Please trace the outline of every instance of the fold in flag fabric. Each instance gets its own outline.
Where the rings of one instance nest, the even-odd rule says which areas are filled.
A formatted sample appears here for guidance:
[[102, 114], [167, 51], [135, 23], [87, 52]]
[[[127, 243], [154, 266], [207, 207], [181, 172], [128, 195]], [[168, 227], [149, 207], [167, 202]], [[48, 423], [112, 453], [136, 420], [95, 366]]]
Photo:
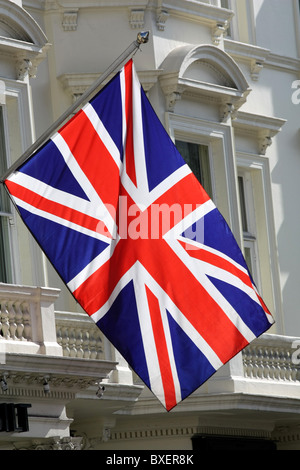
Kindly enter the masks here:
[[192, 393], [223, 365], [271, 326], [274, 320], [257, 291], [237, 243], [224, 219], [178, 152], [150, 104], [138, 79], [131, 59], [111, 81], [40, 149], [5, 180], [5, 184], [24, 222], [77, 301], [168, 411]]

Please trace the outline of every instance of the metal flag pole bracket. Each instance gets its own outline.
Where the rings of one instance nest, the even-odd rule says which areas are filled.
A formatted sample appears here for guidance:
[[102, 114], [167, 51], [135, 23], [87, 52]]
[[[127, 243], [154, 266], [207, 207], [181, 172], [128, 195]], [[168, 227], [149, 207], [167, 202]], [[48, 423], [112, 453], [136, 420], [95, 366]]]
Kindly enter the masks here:
[[86, 103], [111, 74], [116, 73], [116, 70], [120, 69], [123, 64], [139, 49], [141, 45], [147, 43], [149, 39], [149, 31], [139, 32], [135, 41], [132, 42], [128, 47], [108, 68], [93, 84], [88, 90], [82, 94], [80, 98], [69, 107], [46, 131], [6, 170], [6, 172], [1, 176], [0, 183], [4, 183], [5, 179], [12, 173], [45, 143], [50, 136], [54, 134], [59, 127], [81, 106]]

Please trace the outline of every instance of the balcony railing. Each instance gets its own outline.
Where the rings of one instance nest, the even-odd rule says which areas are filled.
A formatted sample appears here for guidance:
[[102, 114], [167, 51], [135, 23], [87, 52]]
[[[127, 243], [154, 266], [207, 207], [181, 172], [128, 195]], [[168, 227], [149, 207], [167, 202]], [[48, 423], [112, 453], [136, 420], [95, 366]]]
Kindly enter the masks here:
[[55, 312], [57, 339], [58, 344], [62, 347], [63, 353], [64, 356], [68, 357], [103, 360], [105, 359], [104, 347], [102, 334], [93, 321], [85, 313]]
[[[44, 354], [91, 360], [111, 360], [106, 355], [103, 335], [85, 313], [54, 312], [54, 304], [59, 294], [59, 290], [53, 289], [0, 284], [0, 353]], [[288, 384], [289, 396], [299, 395], [300, 377], [300, 338], [295, 338], [277, 335], [265, 334], [251, 343], [239, 356], [235, 373], [228, 372], [235, 385], [233, 392], [242, 383], [256, 383], [255, 390], [262, 393], [275, 386], [279, 392], [278, 384], [284, 384], [285, 390]], [[215, 391], [228, 376], [221, 373], [212, 386]]]
[[62, 356], [62, 348], [57, 342], [54, 307], [54, 304], [58, 297], [60, 291], [57, 289], [22, 286], [0, 283], [0, 352], [11, 353], [36, 354], [45, 354], [57, 356]]
[[300, 342], [299, 338], [295, 338], [277, 335], [265, 334], [250, 344], [243, 352], [243, 362], [244, 376], [249, 379], [266, 380], [278, 382], [295, 383], [300, 382], [299, 357], [299, 352]]

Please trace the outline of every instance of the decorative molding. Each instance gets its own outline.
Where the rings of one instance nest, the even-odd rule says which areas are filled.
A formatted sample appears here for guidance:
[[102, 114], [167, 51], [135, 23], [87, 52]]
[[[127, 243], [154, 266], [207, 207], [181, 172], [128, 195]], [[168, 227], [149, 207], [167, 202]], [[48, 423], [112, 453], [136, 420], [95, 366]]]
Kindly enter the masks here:
[[16, 63], [17, 78], [23, 81], [28, 75], [31, 77], [35, 77], [36, 73], [36, 67], [33, 67], [31, 60], [27, 58], [22, 58], [24, 59], [17, 60]]
[[233, 103], [231, 102], [226, 102], [220, 106], [220, 120], [221, 122], [225, 122], [227, 121], [230, 116], [232, 120], [233, 119], [234, 119], [236, 115], [237, 111], [236, 111]]
[[64, 11], [63, 13], [62, 26], [63, 30], [67, 32], [71, 31], [75, 31], [77, 30], [77, 26], [78, 14], [79, 9], [74, 9], [71, 11]]
[[259, 79], [259, 75], [263, 68], [270, 53], [270, 50], [249, 44], [239, 42], [226, 38], [224, 41], [224, 47], [226, 52], [235, 59], [248, 63], [250, 75], [253, 81], [257, 81]]
[[272, 142], [272, 140], [270, 136], [268, 135], [263, 135], [259, 138], [258, 145], [258, 151], [261, 155], [265, 155], [268, 147], [271, 146]]
[[157, 29], [160, 31], [164, 31], [166, 22], [169, 16], [169, 14], [167, 10], [161, 8], [156, 10], [156, 21]]
[[5, 0], [0, 0], [0, 22], [3, 21], [10, 28], [12, 35], [11, 37], [15, 39], [19, 42], [25, 42], [30, 43], [36, 46], [42, 47], [48, 42], [46, 37], [44, 33], [38, 24], [28, 12], [13, 2]]
[[30, 15], [25, 10], [14, 3], [4, 0], [0, 0], [0, 24], [4, 23], [8, 31], [7, 36], [2, 33], [0, 40], [0, 52], [2, 56], [11, 58], [15, 61], [16, 73], [16, 79], [24, 81], [27, 77], [34, 78], [39, 64], [45, 58], [47, 49], [50, 47], [47, 39], [40, 27]]
[[265, 65], [271, 68], [279, 69], [284, 70], [291, 73], [298, 73], [299, 75], [300, 69], [300, 60], [299, 58], [287, 57], [287, 56], [270, 52], [270, 53], [266, 59]]
[[[74, 103], [98, 78], [102, 75], [98, 73], [72, 73], [70, 74], [64, 74], [58, 77], [58, 81], [59, 80], [63, 88], [72, 98]], [[162, 72], [161, 70], [145, 70], [143, 71], [138, 71], [138, 76], [145, 92], [147, 93], [157, 82], [158, 78]], [[102, 87], [113, 77], [111, 76], [103, 83]]]
[[130, 12], [130, 17], [129, 22], [132, 29], [143, 29], [144, 25], [144, 21], [145, 9], [131, 9]]
[[286, 122], [286, 120], [278, 118], [267, 116], [260, 115], [238, 111], [236, 115], [235, 119], [233, 123], [235, 130], [241, 134], [248, 135], [252, 135], [256, 138], [257, 142], [257, 149], [258, 153], [262, 155], [266, 155], [267, 148], [272, 144], [272, 139], [279, 133]]
[[208, 3], [192, 1], [188, 0], [172, 0], [172, 2], [168, 2], [163, 0], [160, 2], [160, 9], [167, 11], [169, 15], [186, 19], [192, 21], [207, 25], [208, 26], [213, 27], [219, 24], [223, 24], [230, 21], [234, 14], [233, 11], [215, 6]]
[[111, 440], [114, 441], [124, 440], [147, 439], [155, 439], [179, 437], [191, 437], [198, 432], [198, 426], [168, 426], [168, 427], [140, 429], [129, 429], [121, 431], [111, 431]]
[[214, 426], [206, 425], [208, 426], [199, 426], [197, 429], [197, 434], [199, 435], [212, 436], [210, 435], [217, 436], [221, 436], [240, 437], [238, 438], [245, 437], [249, 438], [270, 439], [271, 437], [271, 432], [268, 430], [260, 429], [242, 428], [236, 427]]
[[250, 71], [251, 77], [253, 81], [257, 81], [259, 77], [260, 72], [263, 68], [263, 63], [256, 60], [252, 60], [250, 66]]
[[217, 23], [212, 29], [212, 37], [213, 45], [214, 43], [217, 47], [221, 42], [221, 41], [226, 34], [229, 24], [226, 20], [225, 22], [221, 23]]
[[33, 439], [28, 442], [25, 447], [23, 442], [22, 444], [15, 442], [13, 445], [15, 449], [20, 450], [64, 450], [62, 451], [71, 450], [82, 450], [82, 437], [50, 437], [52, 438], [40, 439]]
[[[200, 46], [181, 46], [174, 49], [166, 58], [160, 67], [164, 70], [159, 77], [159, 81], [162, 89], [165, 96], [167, 111], [174, 112], [176, 102], [184, 96], [188, 96], [194, 100], [207, 100], [208, 97], [220, 105], [220, 118], [222, 122], [227, 119], [230, 114], [233, 117], [242, 104], [245, 102], [250, 91], [248, 84], [241, 70], [229, 55], [215, 46], [209, 45], [202, 45]], [[203, 72], [209, 70], [211, 75], [211, 79], [201, 78]], [[190, 69], [194, 72], [189, 76]]]
[[278, 425], [280, 426], [276, 426], [272, 435], [273, 439], [274, 439], [280, 444], [284, 446], [284, 444], [288, 444], [289, 446], [292, 444], [297, 445], [297, 449], [299, 448], [300, 440], [300, 425], [290, 425], [292, 426], [284, 425]]
[[268, 49], [253, 45], [239, 42], [226, 38], [224, 41], [224, 45], [225, 51], [231, 55], [235, 59], [248, 63], [249, 67], [249, 70], [252, 80], [257, 81], [262, 70], [265, 67], [286, 71], [292, 73], [299, 73], [300, 69], [300, 59], [298, 58], [289, 57], [279, 54], [275, 54]]

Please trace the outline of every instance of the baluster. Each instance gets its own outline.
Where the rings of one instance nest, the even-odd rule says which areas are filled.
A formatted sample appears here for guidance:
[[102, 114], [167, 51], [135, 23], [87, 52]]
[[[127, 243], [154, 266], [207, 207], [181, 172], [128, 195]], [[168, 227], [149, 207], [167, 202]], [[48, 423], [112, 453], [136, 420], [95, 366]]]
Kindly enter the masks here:
[[81, 330], [80, 329], [76, 329], [76, 350], [77, 352], [76, 357], [81, 358], [83, 357], [84, 352], [82, 348], [83, 339]]
[[22, 314], [21, 308], [21, 304], [20, 302], [16, 302], [15, 304], [15, 308], [16, 316], [15, 314], [16, 328], [16, 333], [17, 339], [23, 341], [25, 340], [24, 335], [23, 312]]
[[96, 347], [97, 355], [97, 359], [101, 359], [102, 357], [103, 352], [102, 343], [102, 339], [99, 333], [97, 331], [96, 336]]
[[271, 376], [270, 369], [270, 365], [271, 361], [269, 353], [269, 350], [266, 346], [264, 349], [264, 374], [263, 378], [268, 379], [270, 379], [270, 374]]
[[16, 333], [17, 325], [15, 321], [16, 313], [14, 309], [13, 302], [9, 302], [8, 305], [8, 309], [9, 325], [10, 335], [11, 339], [16, 340], [17, 340]]
[[251, 378], [252, 378], [252, 349], [249, 345], [246, 349], [245, 354], [246, 352], [245, 359], [246, 359], [245, 362], [246, 365], [245, 372], [246, 377]]
[[67, 327], [63, 327], [62, 329], [62, 333], [61, 335], [62, 341], [63, 355], [67, 357], [71, 356], [70, 355], [69, 342], [69, 338], [68, 329]]
[[285, 362], [286, 376], [286, 380], [291, 381], [293, 381], [293, 370], [291, 360], [291, 355], [289, 350], [286, 350], [285, 353]]
[[264, 371], [263, 354], [263, 349], [260, 347], [258, 347], [257, 350], [257, 378], [262, 379], [264, 375]]
[[258, 356], [257, 349], [255, 346], [253, 349], [253, 353], [252, 366], [252, 370], [253, 378], [257, 379], [258, 377], [258, 373], [259, 369], [257, 359], [258, 361]]
[[83, 332], [82, 336], [83, 342], [83, 357], [87, 359], [91, 358], [90, 357], [90, 349], [89, 347], [90, 337], [89, 333], [87, 329], [86, 328]]
[[31, 337], [32, 332], [31, 331], [31, 318], [29, 308], [29, 304], [28, 306], [27, 302], [23, 302], [21, 308], [23, 315], [23, 323], [24, 325], [23, 336], [27, 341], [31, 341], [32, 338]]
[[2, 324], [2, 302], [4, 301], [1, 301], [0, 304], [0, 340], [3, 340], [4, 339], [3, 335]]
[[279, 381], [281, 380], [280, 371], [280, 359], [279, 350], [277, 347], [275, 350], [274, 356], [275, 374], [275, 379], [279, 380]]
[[75, 330], [72, 328], [69, 334], [69, 344], [70, 352], [69, 356], [72, 357], [76, 357], [77, 352], [76, 349], [76, 345], [75, 347], [76, 341]]
[[1, 319], [2, 325], [1, 330], [2, 328], [2, 334], [4, 338], [5, 339], [9, 339], [10, 335], [9, 330], [9, 322], [8, 320], [9, 316], [6, 305], [6, 301], [2, 301], [4, 302], [1, 302]]
[[288, 378], [286, 363], [286, 358], [285, 351], [282, 347], [278, 352], [279, 360], [280, 376], [280, 380], [286, 381]]
[[56, 326], [56, 340], [60, 347], [61, 346], [62, 348], [63, 350], [62, 339], [62, 331], [60, 327], [58, 326]]
[[90, 352], [90, 359], [96, 359], [97, 357], [96, 342], [95, 333], [94, 329], [91, 329], [90, 332], [90, 340], [89, 344]]
[[272, 347], [271, 349], [270, 347], [269, 354], [270, 352], [269, 357], [270, 360], [269, 365], [270, 363], [269, 370], [269, 377], [271, 380], [275, 380], [276, 379], [276, 375], [275, 362], [275, 353]]

